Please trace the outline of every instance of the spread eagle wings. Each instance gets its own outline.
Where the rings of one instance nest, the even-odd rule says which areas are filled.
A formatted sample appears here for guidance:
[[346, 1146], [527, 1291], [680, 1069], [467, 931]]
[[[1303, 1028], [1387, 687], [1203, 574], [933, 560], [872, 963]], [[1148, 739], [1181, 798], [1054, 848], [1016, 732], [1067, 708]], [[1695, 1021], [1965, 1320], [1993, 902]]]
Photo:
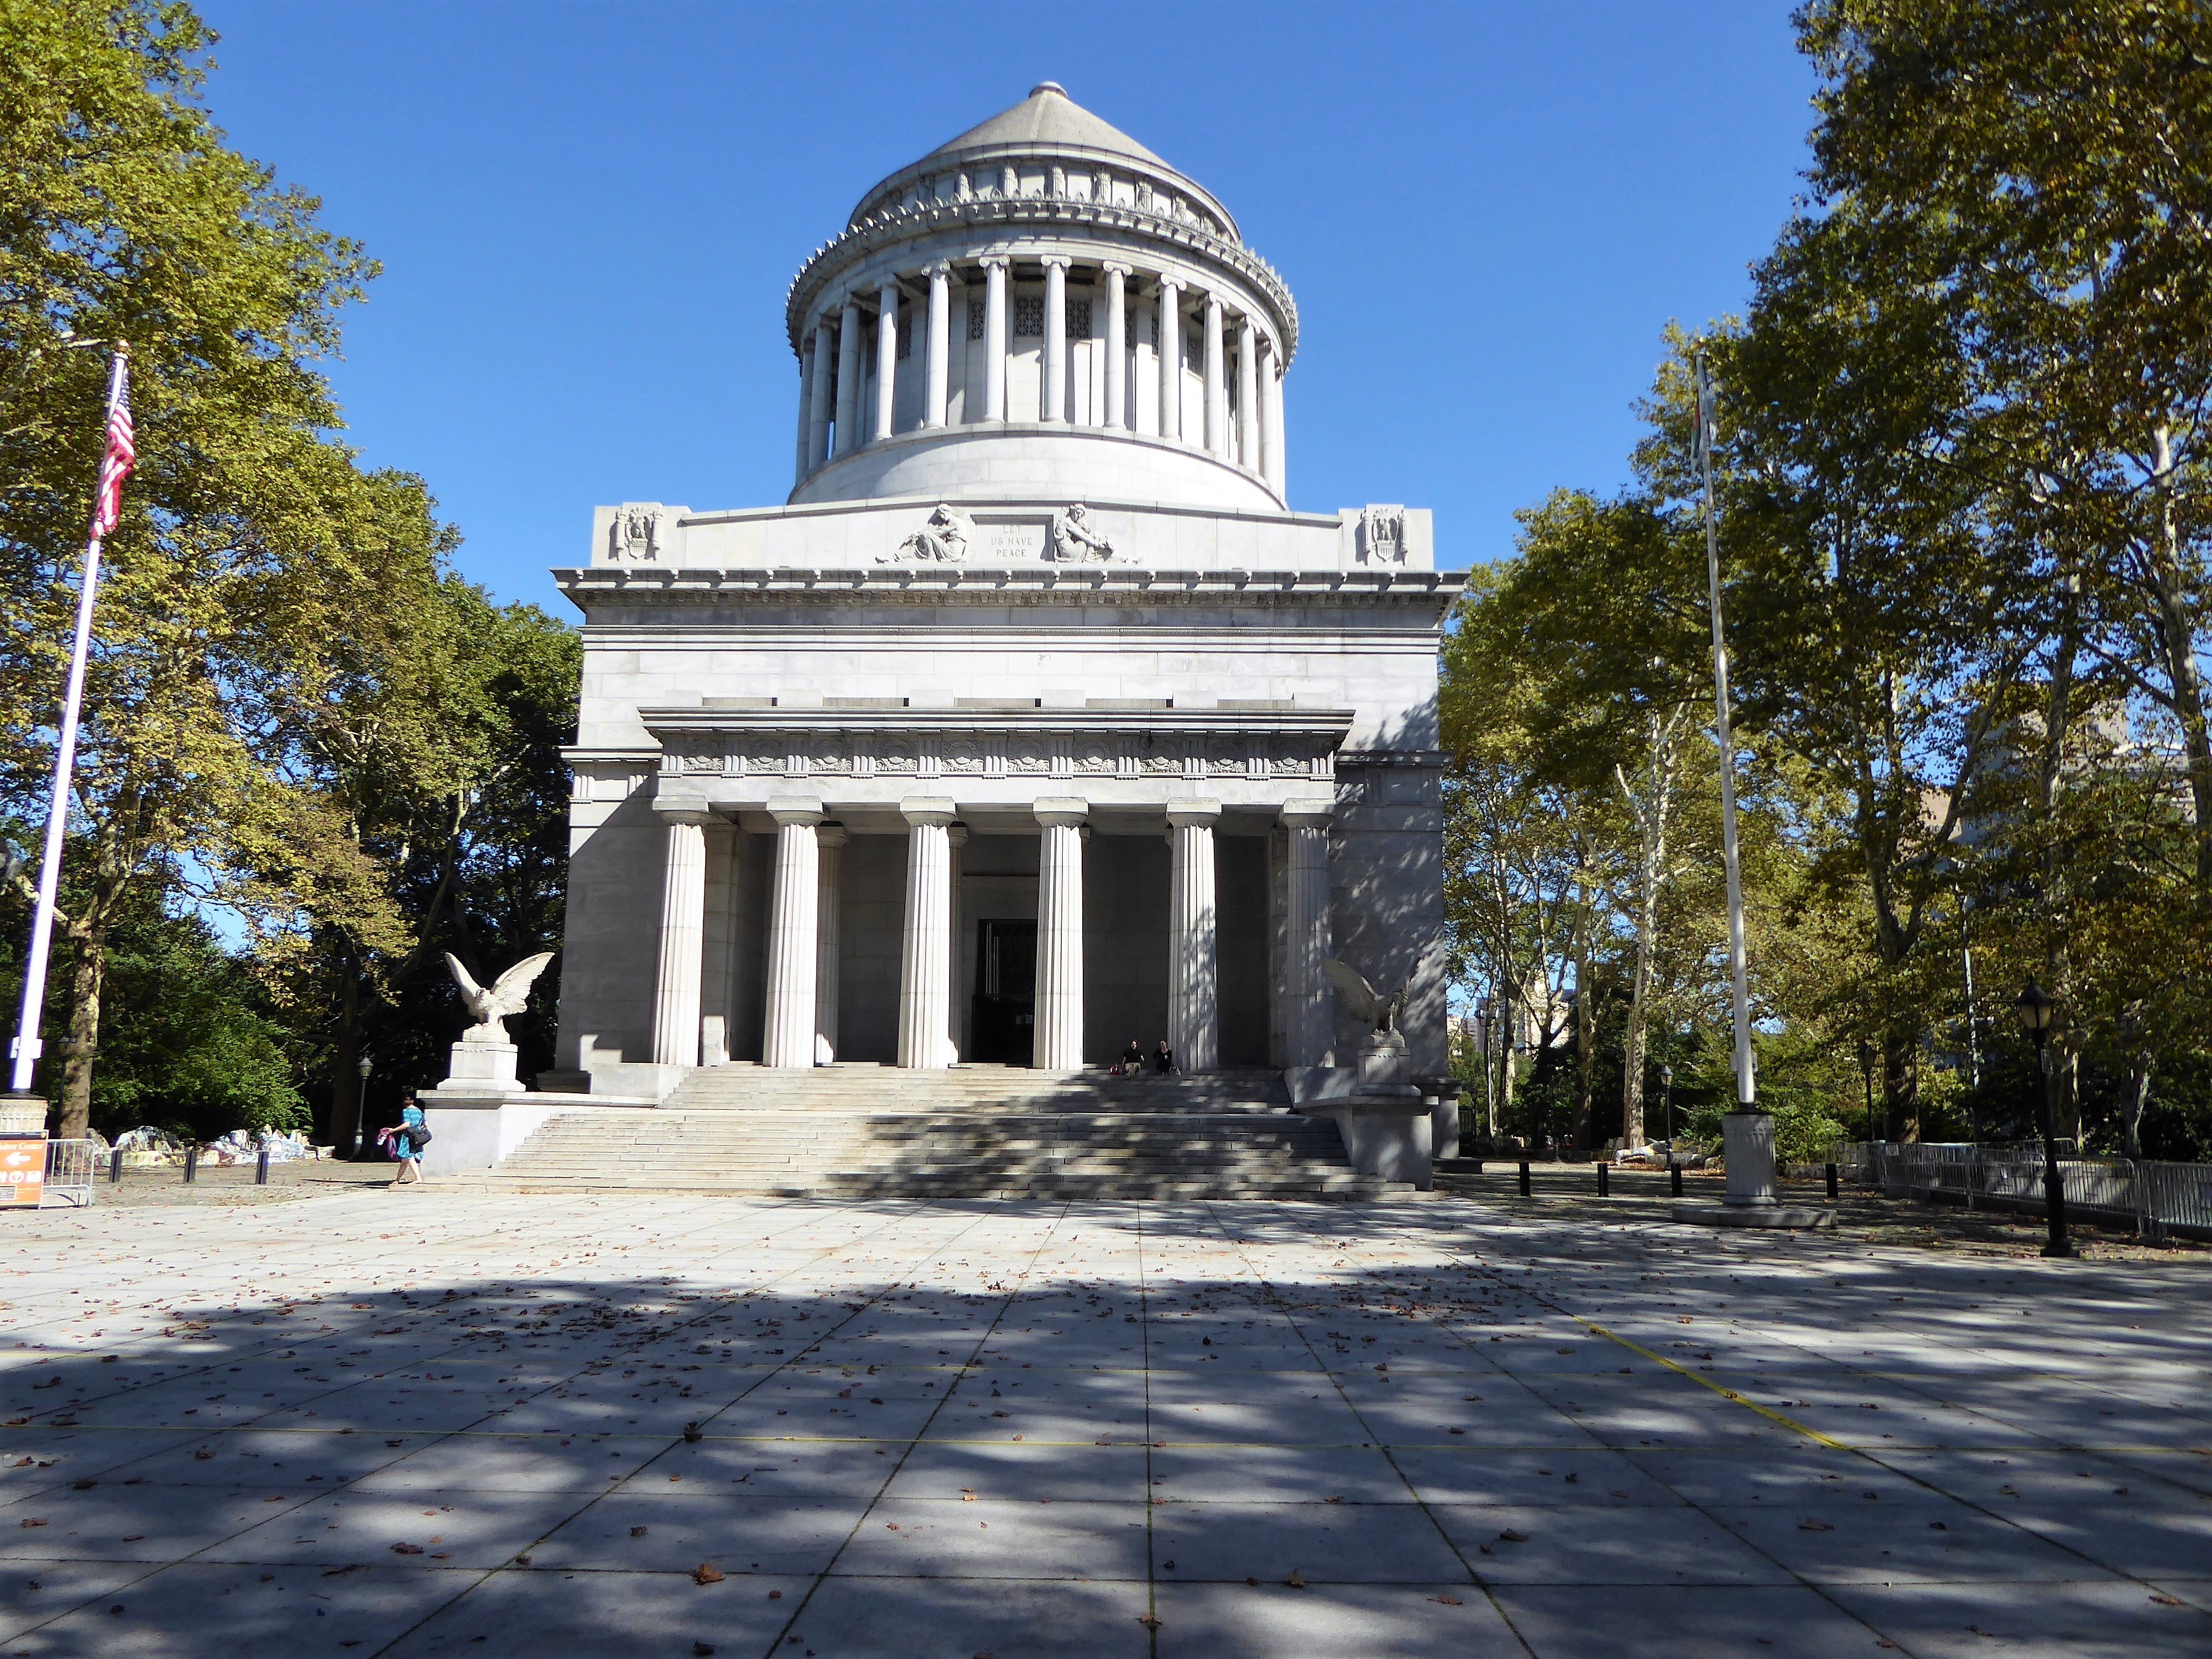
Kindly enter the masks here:
[[488, 990], [477, 984], [459, 960], [448, 952], [445, 957], [468, 1011], [482, 1024], [524, 1011], [530, 988], [555, 953], [547, 951], [526, 958], [501, 973]]
[[1375, 1024], [1383, 1012], [1384, 1003], [1368, 980], [1344, 962], [1333, 957], [1325, 959], [1324, 968], [1347, 1010], [1354, 1018], [1369, 1024]]

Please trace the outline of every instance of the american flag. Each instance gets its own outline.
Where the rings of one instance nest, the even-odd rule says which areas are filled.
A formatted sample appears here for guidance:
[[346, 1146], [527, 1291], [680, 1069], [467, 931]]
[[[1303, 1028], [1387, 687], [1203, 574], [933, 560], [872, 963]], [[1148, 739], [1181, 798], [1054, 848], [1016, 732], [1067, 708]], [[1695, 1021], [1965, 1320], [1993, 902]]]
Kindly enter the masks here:
[[103, 538], [112, 532], [118, 520], [123, 484], [136, 467], [133, 426], [128, 403], [127, 364], [118, 362], [109, 410], [105, 450], [101, 465], [93, 522], [93, 534]]

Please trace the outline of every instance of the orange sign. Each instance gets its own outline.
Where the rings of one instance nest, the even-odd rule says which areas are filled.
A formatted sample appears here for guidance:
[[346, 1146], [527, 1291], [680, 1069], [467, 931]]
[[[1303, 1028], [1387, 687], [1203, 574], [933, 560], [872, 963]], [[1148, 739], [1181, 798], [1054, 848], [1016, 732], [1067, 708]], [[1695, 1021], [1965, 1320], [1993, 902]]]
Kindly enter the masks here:
[[47, 1156], [47, 1142], [44, 1139], [0, 1140], [0, 1207], [38, 1206], [41, 1201]]

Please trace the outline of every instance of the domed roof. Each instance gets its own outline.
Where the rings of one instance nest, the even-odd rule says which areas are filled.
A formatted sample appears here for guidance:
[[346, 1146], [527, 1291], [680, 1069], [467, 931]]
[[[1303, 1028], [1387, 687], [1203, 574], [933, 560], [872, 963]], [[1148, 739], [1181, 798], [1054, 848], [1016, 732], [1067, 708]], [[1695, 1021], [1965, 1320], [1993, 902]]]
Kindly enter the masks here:
[[1025, 100], [939, 146], [921, 160], [924, 164], [948, 160], [967, 152], [1001, 147], [1085, 149], [1122, 157], [1154, 167], [1167, 168], [1169, 165], [1148, 149], [1072, 100], [1059, 83], [1048, 81], [1036, 86]]

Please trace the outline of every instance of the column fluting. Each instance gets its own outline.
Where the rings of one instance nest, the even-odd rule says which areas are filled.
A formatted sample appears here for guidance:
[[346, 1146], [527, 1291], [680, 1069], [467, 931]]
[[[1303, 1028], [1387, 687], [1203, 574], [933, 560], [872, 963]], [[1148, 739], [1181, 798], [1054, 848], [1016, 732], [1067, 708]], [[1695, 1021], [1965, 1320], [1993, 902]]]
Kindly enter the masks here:
[[1334, 805], [1323, 800], [1286, 804], [1280, 813], [1288, 837], [1285, 979], [1286, 1061], [1292, 1066], [1319, 1065], [1333, 1041], [1333, 994], [1323, 965], [1329, 953], [1329, 860], [1328, 833]]
[[900, 993], [897, 1064], [908, 1069], [944, 1069], [951, 1061], [947, 1021], [949, 1000], [950, 864], [946, 830], [954, 815], [951, 799], [911, 799], [902, 804], [902, 812], [908, 824], [908, 850]]
[[1127, 267], [1109, 264], [1103, 267], [1108, 283], [1104, 383], [1104, 425], [1110, 429], [1121, 430], [1128, 425], [1127, 404], [1126, 279], [1129, 273]]
[[964, 1027], [969, 1009], [967, 991], [969, 983], [963, 895], [964, 875], [964, 850], [971, 835], [968, 826], [956, 821], [945, 829], [947, 852], [947, 1005], [946, 1033], [950, 1047], [948, 1065], [963, 1059], [968, 1046]]
[[1060, 256], [1047, 256], [1042, 262], [1046, 270], [1045, 332], [1041, 418], [1047, 422], [1061, 422], [1066, 417], [1067, 357], [1066, 280], [1068, 259]]
[[988, 277], [984, 342], [986, 370], [983, 418], [1003, 421], [1006, 416], [1007, 351], [1008, 345], [1007, 262], [1000, 257], [982, 262]]
[[817, 908], [816, 944], [817, 963], [814, 1030], [834, 1060], [840, 1046], [840, 957], [842, 853], [848, 836], [842, 824], [825, 823], [816, 831], [819, 876]]
[[829, 459], [834, 402], [834, 361], [836, 349], [833, 324], [826, 313], [816, 325], [811, 366], [813, 380], [809, 427], [809, 471], [819, 467]]
[[878, 299], [877, 392], [873, 435], [878, 441], [893, 436], [896, 417], [896, 368], [898, 337], [898, 315], [901, 296], [901, 287], [896, 279], [886, 280], [879, 288]]
[[794, 485], [803, 482], [810, 470], [811, 456], [810, 444], [812, 388], [811, 366], [814, 350], [813, 338], [810, 335], [803, 343], [799, 361], [799, 388], [794, 465]]
[[1168, 812], [1172, 852], [1170, 903], [1169, 1040], [1178, 1068], [1187, 1073], [1209, 1072], [1218, 1066], [1217, 908], [1213, 830], [1221, 813], [1218, 801], [1193, 801], [1169, 806]]
[[1088, 803], [1079, 799], [1037, 799], [1033, 809], [1041, 830], [1032, 1064], [1038, 1071], [1072, 1072], [1082, 1069], [1084, 1046], [1084, 840]]
[[842, 312], [836, 377], [836, 450], [839, 457], [851, 453], [860, 445], [859, 404], [861, 374], [862, 340], [862, 315], [857, 296], [848, 296]]
[[1249, 316], [1239, 319], [1237, 337], [1238, 345], [1237, 433], [1237, 463], [1255, 475], [1261, 471], [1256, 339], [1257, 332]]
[[819, 860], [817, 827], [823, 817], [820, 802], [770, 803], [768, 811], [777, 826], [766, 976], [763, 1064], [771, 1068], [810, 1069], [815, 1062]]
[[924, 424], [931, 428], [941, 428], [948, 424], [950, 343], [950, 265], [942, 261], [929, 267], [927, 395]]
[[1158, 412], [1159, 434], [1164, 441], [1179, 441], [1182, 434], [1182, 331], [1179, 283], [1172, 277], [1162, 276], [1158, 307]]
[[654, 1005], [653, 1058], [656, 1064], [691, 1067], [699, 1065], [701, 989], [705, 896], [705, 843], [703, 828], [709, 817], [702, 806], [696, 809], [657, 808], [665, 826], [664, 878]]
[[1219, 458], [1226, 458], [1228, 446], [1224, 342], [1223, 334], [1224, 312], [1219, 298], [1208, 293], [1205, 304], [1204, 368], [1204, 444], [1207, 452]]
[[1279, 496], [1286, 501], [1286, 438], [1284, 407], [1284, 371], [1279, 361], [1273, 366], [1264, 386], [1268, 423], [1268, 455], [1267, 480]]

